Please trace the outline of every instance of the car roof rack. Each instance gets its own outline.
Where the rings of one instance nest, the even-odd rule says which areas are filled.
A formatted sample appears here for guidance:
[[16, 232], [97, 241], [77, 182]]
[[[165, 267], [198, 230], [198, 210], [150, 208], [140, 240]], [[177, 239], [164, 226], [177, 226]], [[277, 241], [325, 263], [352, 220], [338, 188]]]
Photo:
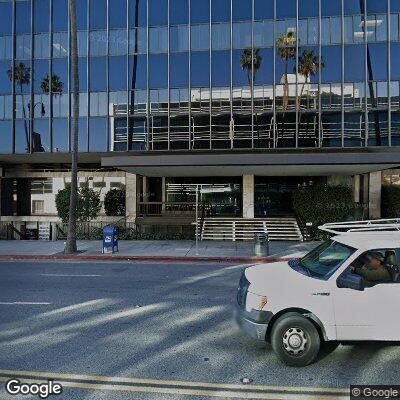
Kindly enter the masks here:
[[386, 231], [400, 231], [400, 218], [395, 219], [383, 219], [373, 220], [355, 221], [341, 222], [331, 223], [327, 223], [318, 227], [321, 230], [329, 233], [336, 234], [340, 234], [354, 232], [363, 232]]

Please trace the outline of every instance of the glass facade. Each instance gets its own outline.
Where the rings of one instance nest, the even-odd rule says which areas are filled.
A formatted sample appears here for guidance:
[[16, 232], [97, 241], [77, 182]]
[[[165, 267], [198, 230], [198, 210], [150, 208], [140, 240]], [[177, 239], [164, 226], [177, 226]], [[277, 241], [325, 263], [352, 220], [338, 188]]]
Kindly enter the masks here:
[[[219, 149], [248, 149], [400, 146], [400, 68], [400, 1], [394, 0], [77, 0], [78, 47], [80, 80], [80, 152]], [[67, 0], [0, 0], [0, 153], [67, 152], [70, 148], [70, 44]]]

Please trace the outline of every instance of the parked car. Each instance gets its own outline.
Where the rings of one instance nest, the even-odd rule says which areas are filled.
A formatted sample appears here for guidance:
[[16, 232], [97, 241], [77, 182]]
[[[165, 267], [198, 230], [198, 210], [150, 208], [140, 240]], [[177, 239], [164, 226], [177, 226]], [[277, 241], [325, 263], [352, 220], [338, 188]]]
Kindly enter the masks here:
[[[240, 279], [237, 295], [237, 320], [242, 330], [255, 340], [270, 342], [274, 351], [285, 364], [292, 366], [304, 366], [314, 362], [324, 342], [361, 341], [375, 340], [380, 341], [400, 341], [400, 278], [399, 274], [400, 246], [400, 232], [367, 231], [341, 233], [326, 241], [299, 260], [295, 260], [256, 265], [245, 269]], [[383, 268], [390, 272], [390, 280], [383, 282], [368, 282], [353, 269], [366, 261], [366, 257], [371, 253], [381, 255]]]

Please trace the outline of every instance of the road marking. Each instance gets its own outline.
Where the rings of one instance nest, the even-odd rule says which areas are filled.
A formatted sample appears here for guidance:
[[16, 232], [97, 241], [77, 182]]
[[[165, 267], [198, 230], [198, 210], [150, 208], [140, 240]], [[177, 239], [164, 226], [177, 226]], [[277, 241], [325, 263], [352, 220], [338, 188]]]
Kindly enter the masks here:
[[103, 275], [93, 274], [40, 274], [40, 276], [60, 277], [100, 277]]
[[11, 378], [18, 378], [25, 382], [35, 382], [35, 377], [40, 380], [47, 379], [53, 379], [64, 386], [75, 388], [93, 390], [125, 391], [130, 392], [157, 393], [161, 393], [173, 395], [200, 396], [232, 398], [257, 399], [294, 400], [300, 399], [305, 400], [323, 400], [348, 399], [349, 389], [335, 388], [290, 387], [272, 386], [248, 385], [196, 382], [165, 380], [144, 379], [124, 377], [112, 377], [93, 375], [83, 375], [25, 371], [0, 370], [0, 381], [4, 382]]
[[50, 305], [53, 303], [45, 302], [0, 302], [0, 305]]

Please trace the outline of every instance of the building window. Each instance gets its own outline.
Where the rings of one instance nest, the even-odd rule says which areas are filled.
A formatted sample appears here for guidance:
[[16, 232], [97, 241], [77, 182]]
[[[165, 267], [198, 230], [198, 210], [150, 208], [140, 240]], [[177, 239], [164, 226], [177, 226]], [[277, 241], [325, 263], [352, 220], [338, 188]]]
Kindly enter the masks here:
[[49, 179], [37, 180], [33, 180], [31, 183], [31, 194], [52, 194], [53, 192], [53, 180], [54, 179], [50, 178]]
[[44, 200], [32, 200], [32, 214], [36, 215], [45, 213], [44, 212]]

